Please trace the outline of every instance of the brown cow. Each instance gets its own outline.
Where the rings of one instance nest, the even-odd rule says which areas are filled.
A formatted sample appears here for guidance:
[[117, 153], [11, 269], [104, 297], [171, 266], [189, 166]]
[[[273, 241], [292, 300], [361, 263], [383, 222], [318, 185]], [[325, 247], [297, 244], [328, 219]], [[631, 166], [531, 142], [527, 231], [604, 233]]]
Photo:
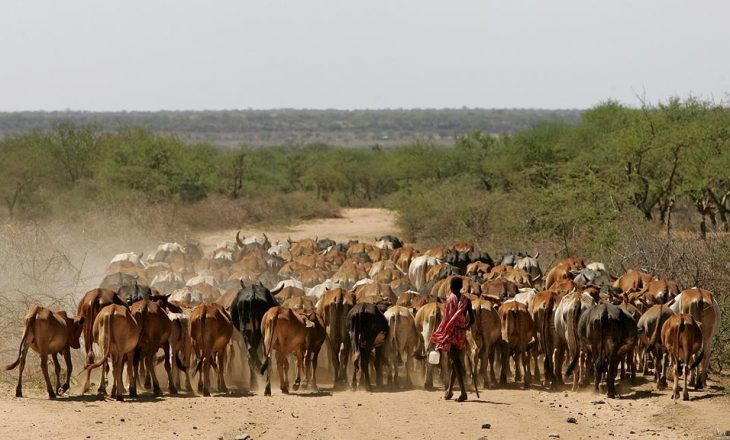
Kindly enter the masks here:
[[384, 300], [390, 301], [391, 304], [395, 304], [397, 300], [397, 296], [393, 292], [389, 284], [373, 283], [369, 284], [364, 284], [357, 287], [354, 292], [356, 296], [357, 302], [371, 302], [375, 303]]
[[271, 396], [271, 375], [269, 367], [272, 350], [277, 350], [277, 368], [279, 375], [281, 391], [287, 395], [289, 391], [288, 371], [289, 367], [288, 356], [290, 352], [295, 352], [297, 365], [296, 376], [293, 388], [298, 390], [301, 380], [301, 375], [304, 369], [304, 360], [306, 348], [307, 331], [308, 327], [315, 327], [316, 316], [310, 318], [287, 307], [281, 306], [271, 307], [264, 315], [261, 324], [261, 329], [263, 337], [264, 362], [261, 368], [261, 374], [266, 373], [266, 381], [265, 396]]
[[140, 328], [127, 307], [115, 304], [110, 304], [102, 309], [96, 317], [93, 328], [94, 339], [101, 349], [102, 355], [98, 362], [86, 365], [87, 373], [87, 379], [93, 369], [102, 366], [101, 378], [98, 390], [99, 395], [106, 395], [106, 378], [108, 366], [107, 360], [111, 360], [113, 370], [114, 382], [112, 389], [112, 395], [119, 401], [123, 401], [123, 389], [122, 372], [126, 358], [130, 397], [137, 397], [136, 383], [133, 373], [133, 367], [134, 351], [138, 343], [140, 335]]
[[500, 378], [500, 382], [505, 385], [507, 381], [506, 374], [508, 367], [509, 358], [513, 357], [515, 361], [515, 381], [520, 382], [520, 362], [524, 371], [524, 386], [529, 387], [531, 379], [529, 356], [530, 345], [535, 336], [534, 327], [534, 323], [525, 305], [515, 301], [510, 301], [503, 304], [499, 307], [498, 312], [501, 322], [501, 332], [503, 341], [502, 366]]
[[668, 307], [661, 304], [655, 304], [646, 311], [639, 319], [637, 325], [638, 338], [637, 345], [637, 350], [643, 360], [643, 374], [647, 375], [649, 371], [648, 366], [649, 355], [653, 356], [655, 371], [655, 379], [657, 383], [657, 389], [663, 389], [666, 385], [666, 364], [668, 359], [661, 346], [661, 329], [664, 323], [674, 312]]
[[[312, 390], [317, 391], [318, 387], [316, 379], [316, 375], [319, 353], [324, 342], [327, 336], [323, 321], [321, 316], [317, 314], [315, 306], [317, 298], [306, 296], [291, 298], [283, 303], [281, 307], [288, 307], [301, 317], [308, 320], [314, 326], [310, 326], [306, 321], [306, 333], [304, 353], [304, 381], [303, 388], [308, 389], [311, 382]], [[297, 390], [299, 384], [295, 383], [293, 389]]]
[[[672, 399], [679, 399], [678, 381], [684, 367], [683, 401], [689, 400], [689, 396], [687, 383], [690, 371], [697, 367], [703, 356], [703, 335], [699, 324], [691, 315], [682, 313], [683, 314], [675, 314], [669, 317], [662, 326], [662, 343], [664, 348], [669, 355], [674, 366], [674, 381]], [[690, 362], [693, 356], [695, 357], [694, 363], [690, 367]]]
[[[535, 333], [541, 350], [544, 356], [544, 367], [545, 383], [551, 386], [556, 383], [555, 370], [553, 364], [553, 356], [555, 344], [557, 337], [554, 322], [554, 312], [561, 298], [556, 292], [550, 291], [544, 291], [538, 293], [530, 305], [529, 312], [535, 325]], [[540, 380], [539, 368], [537, 362], [537, 354], [538, 350], [534, 349], [535, 368], [536, 380]]]
[[189, 333], [192, 339], [192, 348], [198, 359], [198, 364], [194, 371], [199, 372], [198, 393], [202, 390], [203, 396], [210, 396], [210, 365], [217, 365], [218, 375], [218, 391], [226, 393], [227, 389], [224, 378], [224, 370], [226, 354], [226, 350], [232, 335], [233, 329], [231, 318], [221, 305], [213, 303], [207, 303], [196, 306], [191, 313], [189, 320]]
[[172, 330], [171, 322], [164, 310], [156, 302], [149, 300], [136, 301], [129, 309], [140, 328], [140, 335], [134, 359], [134, 378], [139, 378], [138, 368], [141, 361], [144, 365], [147, 373], [151, 376], [154, 396], [162, 396], [154, 365], [155, 355], [161, 347], [164, 352], [164, 365], [168, 378], [168, 385], [170, 394], [175, 395], [177, 391], [172, 376], [170, 358], [170, 346], [169, 341]]
[[[65, 311], [53, 312], [49, 309], [34, 305], [28, 312], [24, 319], [24, 331], [19, 348], [17, 360], [4, 368], [9, 371], [19, 365], [19, 376], [16, 391], [16, 397], [22, 397], [22, 377], [28, 349], [31, 348], [40, 355], [41, 367], [47, 387], [47, 391], [50, 399], [55, 399], [56, 393], [60, 395], [69, 389], [69, 383], [72, 373], [71, 348], [80, 348], [79, 340], [83, 327], [84, 316], [69, 318]], [[50, 354], [54, 363], [56, 378], [56, 391], [52, 387], [48, 371], [48, 358]], [[58, 353], [62, 353], [66, 364], [66, 380], [62, 385], [60, 381], [61, 367], [57, 357]]]
[[493, 297], [501, 299], [513, 298], [518, 294], [519, 290], [516, 284], [508, 280], [502, 279], [496, 279], [487, 281], [481, 285], [481, 295], [487, 297]]
[[318, 305], [318, 314], [322, 318], [325, 328], [330, 352], [330, 358], [333, 365], [334, 375], [333, 383], [338, 384], [345, 383], [347, 379], [346, 369], [350, 353], [350, 339], [346, 327], [347, 317], [350, 310], [356, 303], [355, 295], [341, 288], [337, 288], [325, 292]]
[[[483, 384], [488, 384], [493, 388], [496, 384], [496, 377], [494, 367], [495, 354], [501, 340], [500, 320], [496, 310], [494, 304], [482, 298], [472, 300], [472, 305], [475, 315], [475, 323], [468, 329], [467, 334], [469, 344], [473, 349], [472, 357], [474, 360], [473, 365], [475, 371], [479, 371], [479, 375], [483, 378]], [[489, 378], [487, 375], [487, 364], [489, 367]], [[472, 379], [476, 381], [477, 377]]]
[[[89, 291], [85, 294], [79, 302], [77, 310], [77, 316], [83, 317], [83, 327], [84, 347], [86, 355], [86, 364], [94, 363], [93, 341], [94, 343], [93, 328], [96, 317], [102, 308], [112, 303], [125, 306], [126, 308], [126, 303], [113, 290], [97, 288]], [[87, 392], [90, 386], [90, 374], [87, 374], [87, 379], [83, 387], [82, 393]]]
[[395, 249], [391, 255], [391, 259], [402, 272], [407, 273], [411, 263], [414, 258], [420, 255], [420, 251], [412, 247], [402, 247], [404, 248]]
[[695, 320], [701, 324], [704, 350], [703, 353], [703, 358], [698, 372], [692, 371], [696, 389], [702, 389], [706, 384], [707, 373], [711, 354], [712, 352], [714, 336], [719, 332], [722, 312], [719, 305], [709, 290], [694, 288], [685, 290], [676, 297], [674, 302], [670, 307], [676, 313], [684, 313], [692, 315]]

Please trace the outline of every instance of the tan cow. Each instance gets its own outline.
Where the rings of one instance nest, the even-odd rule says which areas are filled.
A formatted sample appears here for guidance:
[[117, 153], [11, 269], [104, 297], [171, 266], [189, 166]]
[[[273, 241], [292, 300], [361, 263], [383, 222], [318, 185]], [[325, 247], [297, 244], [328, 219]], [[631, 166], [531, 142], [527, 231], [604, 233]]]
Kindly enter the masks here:
[[133, 373], [133, 367], [134, 351], [138, 343], [140, 335], [140, 328], [128, 308], [114, 303], [103, 308], [96, 317], [93, 328], [94, 339], [101, 349], [102, 355], [97, 362], [86, 366], [87, 374], [97, 367], [102, 366], [101, 378], [98, 390], [99, 395], [106, 395], [106, 376], [109, 365], [107, 361], [110, 360], [113, 369], [114, 383], [112, 389], [112, 395], [119, 401], [123, 401], [123, 390], [122, 371], [126, 359], [130, 397], [137, 397], [136, 383]]
[[[72, 366], [70, 348], [80, 348], [79, 340], [83, 327], [84, 317], [69, 318], [65, 311], [53, 312], [49, 309], [34, 305], [27, 313], [24, 319], [24, 331], [19, 348], [17, 360], [4, 368], [9, 371], [19, 365], [19, 376], [16, 391], [16, 397], [22, 397], [22, 377], [28, 349], [31, 348], [40, 355], [41, 367], [46, 384], [49, 398], [53, 399], [69, 389], [69, 383], [72, 372]], [[56, 378], [56, 391], [52, 387], [48, 371], [48, 355], [52, 357], [54, 363]], [[66, 365], [66, 380], [62, 385], [60, 381], [61, 367], [57, 357], [59, 353], [63, 354]]]
[[534, 323], [525, 305], [515, 301], [504, 302], [499, 308], [498, 312], [501, 322], [501, 333], [503, 342], [502, 365], [500, 378], [500, 382], [505, 385], [507, 381], [506, 374], [508, 367], [509, 358], [513, 356], [515, 363], [515, 382], [521, 381], [520, 367], [524, 370], [524, 387], [529, 387], [531, 379], [529, 356], [530, 343], [535, 338]]
[[[430, 339], [432, 334], [438, 327], [442, 319], [445, 305], [438, 303], [432, 302], [424, 305], [418, 309], [415, 317], [415, 321], [417, 332], [421, 335], [426, 352], [430, 351], [433, 345]], [[425, 364], [425, 377], [424, 388], [428, 390], [433, 389], [433, 370], [434, 366], [427, 362]], [[446, 384], [446, 380], [448, 367], [448, 357], [442, 355], [440, 358], [440, 377], [442, 384]]]
[[719, 332], [722, 315], [720, 307], [710, 291], [694, 287], [690, 289], [685, 290], [676, 297], [674, 303], [669, 306], [676, 313], [683, 313], [690, 314], [701, 325], [703, 340], [703, 358], [698, 372], [693, 371], [693, 376], [695, 379], [695, 388], [702, 389], [706, 384], [707, 373], [710, 359], [712, 352], [714, 336]]
[[214, 303], [205, 303], [195, 307], [189, 318], [189, 333], [192, 339], [192, 348], [198, 359], [198, 364], [194, 371], [199, 372], [198, 393], [202, 390], [203, 396], [210, 396], [210, 365], [217, 365], [218, 375], [218, 392], [227, 392], [224, 376], [224, 370], [227, 347], [232, 336], [233, 328], [231, 317], [221, 305]]
[[[472, 326], [468, 329], [467, 336], [469, 345], [473, 350], [472, 356], [475, 371], [479, 371], [479, 376], [483, 378], [484, 385], [495, 386], [497, 382], [494, 367], [495, 355], [500, 344], [501, 338], [500, 320], [494, 304], [486, 299], [479, 298], [472, 301], [472, 305], [475, 315], [475, 321]], [[489, 376], [487, 376], [487, 364], [489, 367]]]
[[325, 327], [329, 349], [330, 359], [333, 365], [334, 376], [333, 382], [337, 385], [347, 382], [347, 365], [350, 353], [350, 339], [346, 327], [347, 317], [349, 312], [356, 302], [355, 295], [341, 288], [336, 288], [331, 290], [326, 291], [319, 303], [317, 309], [318, 314], [322, 319]]
[[[662, 343], [666, 351], [669, 355], [674, 366], [674, 381], [672, 399], [679, 399], [679, 394], [678, 383], [680, 375], [684, 374], [683, 397], [684, 402], [689, 400], [689, 395], [687, 383], [691, 370], [695, 369], [703, 357], [703, 334], [700, 328], [700, 325], [691, 315], [682, 313], [670, 316], [665, 322], [662, 327]], [[694, 363], [690, 366], [690, 361], [695, 357]]]
[[411, 387], [412, 383], [410, 373], [413, 368], [413, 359], [416, 355], [420, 342], [415, 325], [415, 319], [410, 309], [406, 307], [396, 305], [389, 308], [384, 314], [385, 318], [388, 320], [389, 332], [386, 341], [385, 354], [388, 365], [388, 373], [387, 375], [389, 384], [397, 388], [399, 375], [398, 371], [401, 364], [405, 366], [406, 380], [406, 385]]
[[293, 388], [297, 390], [301, 382], [301, 376], [304, 369], [304, 361], [306, 348], [307, 328], [315, 326], [316, 316], [311, 318], [296, 312], [288, 307], [280, 306], [271, 307], [264, 315], [261, 324], [261, 329], [263, 337], [264, 362], [261, 368], [261, 374], [266, 374], [266, 381], [265, 396], [271, 396], [271, 374], [269, 366], [272, 350], [276, 350], [277, 369], [279, 374], [281, 392], [288, 395], [289, 389], [289, 383], [288, 372], [289, 368], [288, 355], [294, 351], [296, 358], [296, 376]]
[[[552, 386], [556, 382], [554, 365], [553, 364], [553, 356], [555, 344], [557, 337], [554, 324], [554, 312], [560, 300], [560, 296], [555, 292], [549, 290], [538, 293], [529, 306], [529, 311], [535, 325], [535, 331], [540, 348], [544, 356], [544, 372], [546, 385]], [[540, 380], [537, 351], [537, 346], [533, 351], [535, 366], [536, 381]]]

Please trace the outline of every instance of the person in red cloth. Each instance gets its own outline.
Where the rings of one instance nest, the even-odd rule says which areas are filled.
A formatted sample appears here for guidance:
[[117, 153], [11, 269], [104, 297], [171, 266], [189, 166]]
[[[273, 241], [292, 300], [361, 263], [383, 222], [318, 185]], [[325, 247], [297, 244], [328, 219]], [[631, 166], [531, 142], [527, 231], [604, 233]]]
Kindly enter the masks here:
[[461, 278], [455, 277], [450, 280], [450, 289], [451, 293], [448, 297], [443, 316], [438, 328], [431, 336], [431, 340], [435, 345], [435, 349], [448, 354], [451, 364], [451, 373], [447, 391], [444, 397], [447, 401], [453, 397], [453, 387], [455, 378], [458, 379], [461, 393], [457, 401], [461, 402], [467, 400], [466, 388], [464, 382], [464, 366], [462, 361], [466, 338], [466, 331], [476, 319], [469, 298], [461, 293], [463, 283]]

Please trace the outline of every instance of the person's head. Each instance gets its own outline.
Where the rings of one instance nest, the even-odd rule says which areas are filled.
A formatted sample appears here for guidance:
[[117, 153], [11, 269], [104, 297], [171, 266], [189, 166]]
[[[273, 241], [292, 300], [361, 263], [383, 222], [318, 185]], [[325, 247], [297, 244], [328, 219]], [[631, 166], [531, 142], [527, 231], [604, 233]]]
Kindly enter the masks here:
[[453, 277], [450, 282], [450, 291], [456, 295], [456, 296], [460, 296], [463, 283], [462, 279], [459, 277]]

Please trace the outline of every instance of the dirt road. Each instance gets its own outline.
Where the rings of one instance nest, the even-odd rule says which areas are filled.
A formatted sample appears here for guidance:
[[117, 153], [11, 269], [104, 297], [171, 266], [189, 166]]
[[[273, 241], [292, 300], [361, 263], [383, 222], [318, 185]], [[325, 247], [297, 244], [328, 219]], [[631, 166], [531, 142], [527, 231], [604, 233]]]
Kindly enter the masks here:
[[[635, 387], [621, 399], [610, 400], [589, 391], [577, 393], [566, 391], [548, 392], [536, 387], [530, 390], [512, 389], [482, 390], [482, 398], [462, 403], [442, 400], [442, 392], [429, 392], [418, 389], [398, 392], [324, 391], [319, 393], [301, 392], [283, 395], [275, 388], [273, 397], [263, 397], [261, 393], [218, 395], [208, 398], [190, 396], [130, 399], [124, 402], [98, 401], [95, 397], [74, 395], [49, 402], [38, 390], [28, 390], [26, 398], [16, 399], [11, 386], [3, 385], [0, 389], [0, 434], [4, 438], [23, 439], [51, 438], [58, 439], [154, 438], [169, 439], [233, 439], [246, 433], [254, 439], [381, 439], [506, 438], [547, 439], [552, 432], [563, 438], [717, 438], [717, 433], [730, 429], [730, 421], [727, 417], [730, 403], [720, 384], [714, 383], [709, 391], [691, 393], [693, 401], [672, 403], [667, 392], [656, 393], [650, 383]], [[574, 417], [577, 423], [567, 423], [568, 417]], [[490, 429], [481, 428], [486, 423], [491, 425]]]
[[[351, 209], [343, 209], [339, 218], [318, 219], [305, 222], [288, 228], [260, 229], [244, 229], [240, 231], [243, 237], [253, 234], [260, 234], [264, 231], [271, 241], [299, 240], [305, 238], [329, 238], [337, 241], [360, 240], [372, 241], [375, 237], [390, 234], [397, 234], [398, 230], [395, 224], [395, 212], [386, 209], [374, 208], [355, 208]], [[234, 239], [237, 230], [222, 231], [200, 234], [199, 239], [201, 244], [205, 250], [213, 249], [217, 243]]]

